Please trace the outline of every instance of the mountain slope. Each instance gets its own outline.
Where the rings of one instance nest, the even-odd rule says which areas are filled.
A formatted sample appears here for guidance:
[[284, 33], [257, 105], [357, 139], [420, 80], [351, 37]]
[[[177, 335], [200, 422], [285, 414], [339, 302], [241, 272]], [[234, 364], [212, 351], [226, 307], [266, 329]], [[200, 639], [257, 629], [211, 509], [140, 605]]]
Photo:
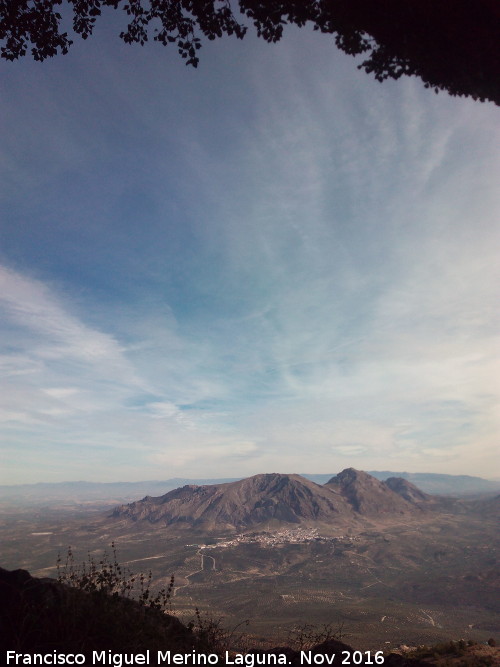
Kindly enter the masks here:
[[365, 473], [349, 468], [333, 478], [326, 485], [319, 485], [298, 475], [288, 475], [275, 473], [258, 475], [230, 483], [198, 486], [187, 485], [169, 492], [159, 497], [146, 497], [139, 501], [118, 507], [113, 512], [113, 517], [158, 523], [165, 526], [188, 527], [204, 530], [244, 530], [260, 527], [272, 527], [283, 524], [318, 523], [336, 526], [351, 526], [364, 523], [373, 518], [384, 518], [421, 513], [428, 497], [417, 489], [403, 480], [394, 483], [394, 489]]
[[416, 473], [381, 471], [369, 471], [369, 474], [380, 480], [386, 480], [391, 477], [395, 477], [404, 478], [426, 493], [431, 494], [451, 496], [464, 496], [478, 494], [500, 492], [500, 480], [493, 480], [467, 475], [456, 475], [433, 473]]
[[330, 521], [337, 516], [352, 517], [353, 511], [349, 504], [339, 495], [298, 475], [286, 475], [274, 473], [258, 475], [231, 483], [199, 486], [188, 485], [172, 491], [158, 498], [147, 497], [140, 501], [116, 508], [112, 515], [116, 517], [127, 517], [135, 520], [146, 519], [152, 523], [160, 522], [167, 526], [181, 524], [204, 529], [242, 529], [254, 527], [272, 521], [296, 524], [305, 521]]
[[367, 517], [402, 514], [413, 514], [421, 508], [415, 501], [417, 497], [420, 503], [425, 502], [425, 495], [417, 496], [421, 492], [412, 485], [407, 486], [404, 479], [397, 482], [397, 478], [391, 478], [395, 480], [391, 484], [387, 484], [362, 471], [358, 471], [353, 468], [348, 468], [329, 480], [325, 486], [335, 491], [343, 497], [357, 513]]
[[431, 499], [430, 496], [422, 491], [406, 479], [399, 477], [390, 477], [383, 483], [389, 488], [410, 503], [419, 505]]

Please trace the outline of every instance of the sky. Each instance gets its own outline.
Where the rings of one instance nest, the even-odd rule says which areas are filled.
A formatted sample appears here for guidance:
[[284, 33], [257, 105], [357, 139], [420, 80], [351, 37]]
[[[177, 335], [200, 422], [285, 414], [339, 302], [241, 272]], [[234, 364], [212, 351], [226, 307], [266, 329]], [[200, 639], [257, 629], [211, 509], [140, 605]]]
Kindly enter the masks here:
[[281, 43], [271, 46], [250, 35], [242, 42], [230, 37], [203, 45], [198, 69], [187, 68], [173, 48], [152, 44], [130, 47], [119, 41], [110, 16], [87, 42], [77, 41], [69, 54], [38, 63], [26, 59], [1, 65], [0, 354], [0, 484], [85, 480], [102, 482], [205, 477], [241, 477], [265, 472], [334, 474], [345, 468], [499, 476], [499, 434], [500, 128], [498, 107], [427, 90], [415, 77], [380, 84], [334, 47], [333, 38], [304, 29], [288, 29]]

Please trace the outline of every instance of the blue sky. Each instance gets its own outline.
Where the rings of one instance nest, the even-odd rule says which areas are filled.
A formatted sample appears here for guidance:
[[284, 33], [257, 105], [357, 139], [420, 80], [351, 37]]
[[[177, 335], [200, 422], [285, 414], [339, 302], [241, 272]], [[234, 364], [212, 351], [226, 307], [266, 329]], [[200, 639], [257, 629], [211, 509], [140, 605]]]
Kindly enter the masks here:
[[43, 62], [2, 63], [2, 203], [0, 229], [0, 324], [2, 483], [78, 480], [104, 481], [241, 476], [265, 472], [336, 472], [347, 467], [497, 476], [500, 378], [498, 330], [500, 129], [497, 107], [428, 91], [415, 78], [380, 84], [356, 69], [356, 61], [336, 51], [331, 38], [304, 30], [289, 30], [280, 45], [268, 45], [252, 37], [204, 44], [198, 70], [186, 68], [174, 50], [151, 44], [144, 48], [124, 46], [104, 23], [94, 38], [75, 44], [69, 55]]

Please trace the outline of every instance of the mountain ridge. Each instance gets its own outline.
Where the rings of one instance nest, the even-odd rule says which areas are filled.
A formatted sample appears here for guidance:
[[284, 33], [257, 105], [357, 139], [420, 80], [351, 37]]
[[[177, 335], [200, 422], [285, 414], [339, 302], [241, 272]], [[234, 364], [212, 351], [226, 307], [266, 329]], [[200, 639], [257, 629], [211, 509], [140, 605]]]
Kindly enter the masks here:
[[[0, 501], [28, 504], [39, 499], [69, 501], [75, 503], [109, 499], [117, 503], [131, 500], [148, 495], [158, 495], [187, 484], [201, 485], [227, 483], [237, 481], [244, 477], [230, 477], [228, 478], [170, 478], [162, 480], [146, 480], [134, 482], [91, 482], [87, 481], [41, 482], [29, 484], [0, 484]], [[453, 475], [441, 473], [413, 473], [390, 471], [367, 471], [367, 473], [383, 482], [391, 477], [399, 477], [407, 480], [417, 486], [422, 492], [434, 495], [449, 495], [459, 497], [476, 494], [492, 494], [500, 492], [500, 480], [494, 480], [468, 475]], [[335, 473], [300, 473], [303, 477], [319, 484], [324, 484], [333, 477]]]
[[358, 525], [369, 522], [373, 518], [382, 519], [420, 514], [430, 508], [432, 499], [411, 484], [401, 480], [394, 489], [364, 472], [349, 467], [323, 485], [317, 484], [300, 475], [273, 473], [262, 474], [223, 484], [207, 485], [186, 485], [158, 497], [147, 496], [141, 500], [114, 508], [112, 517], [161, 524], [168, 527], [194, 528], [206, 531], [219, 530], [239, 531], [261, 527], [270, 524], [308, 524], [317, 523], [341, 525]]
[[[344, 470], [327, 482], [326, 486], [336, 488], [358, 513], [370, 516], [391, 513], [399, 513], [404, 514], [410, 512], [416, 507], [423, 509], [423, 504], [431, 498], [425, 495], [418, 489], [401, 478], [389, 478], [393, 480], [400, 480], [397, 484], [393, 484], [394, 488], [383, 481], [377, 479], [368, 473], [350, 468]], [[410, 492], [409, 486], [413, 487]]]

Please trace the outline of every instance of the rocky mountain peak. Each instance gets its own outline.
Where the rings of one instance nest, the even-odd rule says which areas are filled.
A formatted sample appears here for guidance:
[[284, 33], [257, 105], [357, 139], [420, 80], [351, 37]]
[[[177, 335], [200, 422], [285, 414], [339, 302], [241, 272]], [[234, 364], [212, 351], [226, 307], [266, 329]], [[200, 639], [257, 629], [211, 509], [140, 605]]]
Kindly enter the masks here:
[[329, 481], [326, 486], [336, 489], [351, 505], [358, 513], [368, 516], [394, 514], [402, 514], [414, 512], [415, 508], [406, 498], [391, 488], [387, 484], [364, 472], [351, 468], [344, 470]]
[[284, 523], [320, 523], [332, 525], [352, 525], [367, 518], [411, 513], [419, 510], [419, 489], [396, 485], [396, 490], [364, 472], [349, 468], [337, 475], [324, 485], [317, 484], [299, 475], [275, 473], [260, 474], [233, 482], [199, 486], [187, 485], [171, 491], [160, 497], [147, 497], [140, 501], [117, 507], [113, 513], [113, 517], [147, 521], [163, 525], [198, 529], [202, 531], [222, 530], [237, 531]]

